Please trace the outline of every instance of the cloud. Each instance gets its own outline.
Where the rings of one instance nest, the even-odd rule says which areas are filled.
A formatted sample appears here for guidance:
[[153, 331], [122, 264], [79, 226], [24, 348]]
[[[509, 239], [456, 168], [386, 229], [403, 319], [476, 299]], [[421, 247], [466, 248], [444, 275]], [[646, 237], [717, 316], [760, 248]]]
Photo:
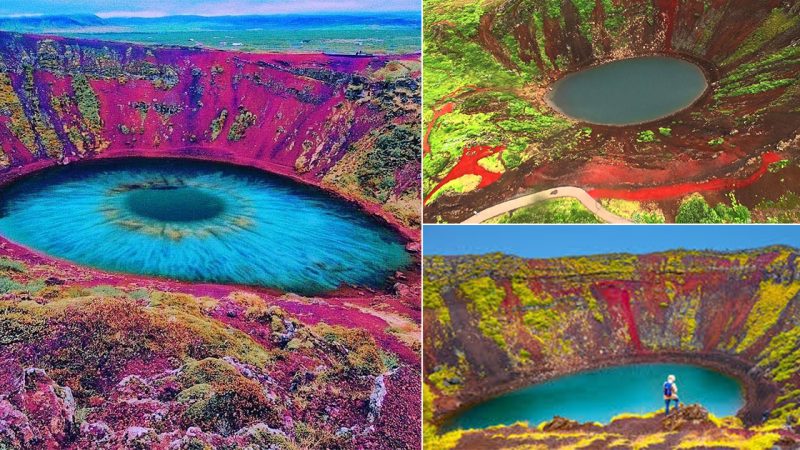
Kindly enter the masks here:
[[14, 14], [0, 14], [0, 18], [18, 18], [37, 17], [41, 17], [44, 15], [40, 13], [16, 13]]
[[414, 0], [390, 0], [376, 1], [354, 0], [312, 0], [289, 2], [256, 2], [236, 0], [209, 2], [201, 3], [191, 9], [193, 14], [214, 16], [219, 15], [260, 15], [298, 13], [343, 12], [364, 12], [418, 10], [420, 5]]
[[235, 15], [260, 15], [302, 13], [321, 13], [344, 12], [357, 13], [395, 11], [420, 11], [420, 0], [238, 0], [85, 0], [78, 2], [71, 0], [27, 0], [9, 4], [7, 0], [0, 0], [0, 15], [57, 14], [95, 14], [103, 18], [130, 17], [152, 18], [173, 15], [195, 15], [212, 16]]
[[105, 19], [112, 18], [155, 18], [168, 16], [169, 14], [165, 12], [161, 11], [142, 10], [140, 11], [103, 11], [95, 13], [98, 17]]

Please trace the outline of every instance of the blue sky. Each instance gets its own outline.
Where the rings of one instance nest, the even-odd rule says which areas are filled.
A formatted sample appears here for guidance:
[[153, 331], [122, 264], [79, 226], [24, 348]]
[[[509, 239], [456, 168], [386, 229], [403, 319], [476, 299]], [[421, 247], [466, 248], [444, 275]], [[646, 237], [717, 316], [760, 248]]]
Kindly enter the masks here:
[[169, 15], [230, 15], [349, 12], [406, 11], [417, 11], [421, 8], [419, 0], [1, 0], [0, 5], [0, 16], [56, 14], [95, 14], [102, 17], [157, 17]]
[[525, 257], [549, 257], [623, 252], [642, 253], [680, 248], [693, 249], [735, 250], [778, 244], [788, 245], [800, 248], [800, 226], [760, 225], [739, 226], [733, 225], [711, 226], [639, 226], [587, 225], [551, 226], [547, 225], [527, 226], [479, 225], [475, 226], [453, 225], [424, 226], [424, 254], [429, 255], [479, 254], [499, 251]]

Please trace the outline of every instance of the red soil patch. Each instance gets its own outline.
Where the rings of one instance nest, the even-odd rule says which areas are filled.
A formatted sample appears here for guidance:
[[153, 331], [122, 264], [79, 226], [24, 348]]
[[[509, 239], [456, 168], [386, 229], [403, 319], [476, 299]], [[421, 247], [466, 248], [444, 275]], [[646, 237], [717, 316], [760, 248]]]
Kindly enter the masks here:
[[699, 182], [680, 183], [675, 185], [651, 187], [633, 190], [625, 189], [594, 189], [587, 191], [593, 198], [614, 198], [635, 201], [653, 201], [677, 198], [697, 192], [728, 190], [742, 188], [753, 184], [767, 172], [770, 164], [780, 161], [781, 157], [776, 152], [763, 153], [760, 167], [751, 175], [744, 179], [734, 178], [723, 178]]
[[666, 28], [665, 34], [664, 51], [671, 51], [671, 46], [677, 12], [678, 12], [678, 0], [657, 0], [657, 8], [662, 11], [662, 15], [664, 18]]
[[478, 186], [479, 189], [490, 185], [500, 179], [503, 173], [490, 172], [479, 165], [478, 161], [484, 158], [502, 152], [506, 147], [501, 145], [496, 147], [486, 146], [475, 146], [464, 150], [460, 159], [456, 165], [436, 186], [425, 198], [425, 203], [443, 186], [447, 183], [464, 175], [474, 174], [481, 176], [481, 181]]
[[596, 285], [597, 292], [606, 303], [610, 311], [615, 312], [618, 319], [621, 319], [627, 327], [632, 345], [638, 353], [643, 353], [644, 349], [640, 340], [630, 303], [630, 294], [624, 289], [612, 283], [604, 282]]

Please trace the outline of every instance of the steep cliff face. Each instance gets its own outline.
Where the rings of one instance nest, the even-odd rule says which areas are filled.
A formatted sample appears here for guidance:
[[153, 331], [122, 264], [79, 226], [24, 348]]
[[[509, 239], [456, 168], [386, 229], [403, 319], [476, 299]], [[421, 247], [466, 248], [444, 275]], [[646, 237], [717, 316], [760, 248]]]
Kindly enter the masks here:
[[743, 378], [748, 390], [748, 405], [740, 415], [746, 424], [760, 423], [766, 410], [768, 426], [798, 425], [797, 405], [800, 383], [796, 360], [800, 355], [800, 273], [798, 269], [800, 253], [791, 248], [773, 247], [738, 253], [678, 251], [644, 255], [614, 255], [532, 260], [499, 254], [451, 257], [426, 256], [424, 280], [424, 369], [432, 403], [432, 423], [465, 406], [524, 385], [584, 369], [636, 361], [685, 361], [710, 365]]
[[47, 165], [92, 158], [122, 155], [196, 157], [249, 165], [292, 176], [371, 205], [409, 226], [417, 222], [419, 154], [419, 60], [417, 56], [351, 58], [319, 55], [253, 54], [178, 48], [156, 47], [0, 33], [0, 182]]
[[[791, 185], [781, 185], [778, 179], [796, 178], [794, 167], [772, 178], [765, 167], [779, 160], [796, 161], [800, 123], [798, 97], [800, 6], [793, 1], [697, 0], [516, 0], [471, 2], [425, 1], [425, 118], [424, 195], [427, 203], [426, 220], [462, 221], [476, 211], [520, 194], [566, 185], [581, 186], [596, 198], [634, 201], [660, 208], [670, 219], [680, 198], [699, 191], [711, 201], [726, 200], [722, 194], [734, 190], [748, 207], [762, 210], [753, 216], [762, 221], [790, 205], [781, 195], [794, 196]], [[689, 108], [673, 116], [643, 125], [612, 127], [575, 122], [550, 108], [544, 98], [552, 82], [565, 74], [611, 60], [650, 54], [666, 54], [690, 60], [703, 67], [712, 84], [706, 94]]]

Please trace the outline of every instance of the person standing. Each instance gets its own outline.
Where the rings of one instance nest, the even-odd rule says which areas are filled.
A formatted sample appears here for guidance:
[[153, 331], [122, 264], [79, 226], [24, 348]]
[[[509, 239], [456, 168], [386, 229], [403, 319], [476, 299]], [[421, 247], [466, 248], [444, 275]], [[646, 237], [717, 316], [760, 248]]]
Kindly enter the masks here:
[[679, 410], [679, 404], [678, 389], [675, 380], [676, 380], [675, 376], [670, 374], [667, 378], [667, 380], [664, 384], [663, 391], [663, 395], [665, 402], [665, 415], [669, 415], [670, 404], [673, 400], [675, 403], [675, 410]]

